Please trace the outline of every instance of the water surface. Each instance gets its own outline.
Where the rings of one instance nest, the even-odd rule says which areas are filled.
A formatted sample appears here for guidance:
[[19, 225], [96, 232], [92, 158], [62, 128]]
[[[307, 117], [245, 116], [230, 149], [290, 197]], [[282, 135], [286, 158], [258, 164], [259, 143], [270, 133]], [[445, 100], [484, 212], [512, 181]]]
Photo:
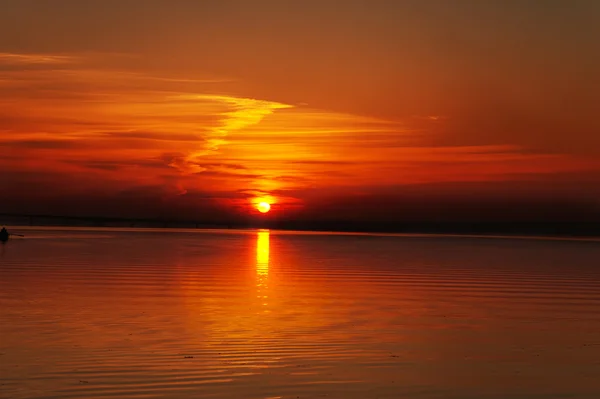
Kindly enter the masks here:
[[600, 242], [587, 241], [364, 235], [302, 234], [261, 231], [194, 231], [82, 229], [20, 229], [26, 239], [14, 239], [0, 249], [0, 398], [454, 398], [458, 399], [493, 398], [600, 398]]

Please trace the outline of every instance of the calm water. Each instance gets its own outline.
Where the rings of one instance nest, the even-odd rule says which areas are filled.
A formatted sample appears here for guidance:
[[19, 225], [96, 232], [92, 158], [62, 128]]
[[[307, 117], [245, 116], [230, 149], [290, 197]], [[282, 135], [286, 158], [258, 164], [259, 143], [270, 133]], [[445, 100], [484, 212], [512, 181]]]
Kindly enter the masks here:
[[27, 238], [13, 240], [0, 249], [0, 398], [463, 398], [600, 398], [600, 242], [474, 238], [296, 234], [262, 231], [192, 232], [83, 230], [21, 230]]

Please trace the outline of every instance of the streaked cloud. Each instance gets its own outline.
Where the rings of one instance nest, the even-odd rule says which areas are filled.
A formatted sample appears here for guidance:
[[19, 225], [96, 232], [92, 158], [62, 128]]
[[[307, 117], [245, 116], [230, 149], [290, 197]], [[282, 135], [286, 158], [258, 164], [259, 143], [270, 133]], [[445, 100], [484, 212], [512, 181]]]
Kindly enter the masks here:
[[176, 166], [181, 168], [185, 172], [202, 172], [203, 170], [195, 161], [202, 157], [207, 155], [216, 154], [221, 146], [228, 143], [226, 139], [228, 135], [234, 132], [243, 130], [254, 125], [258, 125], [264, 118], [272, 114], [279, 109], [291, 108], [290, 105], [260, 100], [220, 95], [183, 95], [172, 99], [176, 101], [181, 100], [195, 102], [203, 102], [214, 103], [225, 106], [226, 110], [218, 112], [218, 115], [222, 118], [220, 123], [216, 126], [211, 127], [204, 136], [206, 143], [205, 148], [199, 151], [194, 152], [188, 156], [183, 164], [176, 164]]
[[4, 53], [0, 52], [0, 64], [7, 65], [17, 65], [40, 64], [45, 64], [49, 65], [58, 64], [65, 64], [70, 63], [78, 59], [78, 57], [61, 55], [43, 54], [26, 54]]

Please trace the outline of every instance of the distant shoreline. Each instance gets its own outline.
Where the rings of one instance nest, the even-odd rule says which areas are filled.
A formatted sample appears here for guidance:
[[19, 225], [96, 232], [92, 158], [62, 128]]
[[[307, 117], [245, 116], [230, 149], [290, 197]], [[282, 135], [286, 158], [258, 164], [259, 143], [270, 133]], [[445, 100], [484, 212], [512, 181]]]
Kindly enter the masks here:
[[[298, 234], [303, 235], [337, 235], [383, 237], [432, 238], [457, 238], [520, 239], [543, 240], [600, 242], [600, 235], [595, 236], [559, 235], [507, 234], [483, 233], [464, 233], [406, 232], [358, 231], [312, 230], [300, 230], [273, 228], [266, 228], [275, 234], [288, 235]], [[150, 233], [155, 232], [192, 233], [208, 233], [212, 232], [225, 233], [234, 233], [245, 232], [252, 233], [265, 229], [260, 227], [242, 227], [230, 228], [208, 227], [191, 228], [181, 227], [158, 227], [96, 226], [43, 225], [27, 226], [7, 225], [7, 229], [21, 232], [46, 230], [51, 231], [67, 231], [144, 232]]]
[[0, 214], [0, 225], [13, 226], [59, 227], [70, 228], [95, 228], [188, 229], [226, 229], [258, 229], [262, 228], [282, 231], [345, 233], [398, 234], [460, 236], [537, 237], [547, 237], [600, 238], [600, 222], [566, 221], [501, 222], [495, 221], [446, 221], [432, 222], [396, 221], [392, 222], [322, 221], [276, 220], [253, 219], [229, 221], [192, 221], [107, 217], [92, 217], [45, 215]]

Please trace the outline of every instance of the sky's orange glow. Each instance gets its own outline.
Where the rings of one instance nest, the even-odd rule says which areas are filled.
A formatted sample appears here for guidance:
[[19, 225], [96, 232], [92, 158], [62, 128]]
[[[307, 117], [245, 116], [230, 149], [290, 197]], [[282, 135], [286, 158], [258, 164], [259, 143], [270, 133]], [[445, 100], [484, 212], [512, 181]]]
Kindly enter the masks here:
[[[160, 1], [147, 1], [143, 16], [126, 4], [82, 6], [72, 0], [62, 9], [27, 1], [10, 3], [0, 14], [0, 194], [7, 211], [45, 213], [72, 210], [71, 198], [81, 214], [109, 212], [126, 215], [135, 210], [150, 215], [176, 209], [193, 216], [246, 212], [262, 201], [273, 205], [272, 214], [306, 213], [318, 218], [319, 210], [335, 205], [342, 217], [362, 213], [360, 204], [387, 198], [386, 204], [444, 198], [533, 200], [548, 199], [599, 204], [600, 197], [600, 134], [597, 109], [599, 53], [585, 50], [582, 42], [597, 47], [596, 4], [583, 3], [569, 15], [549, 7], [543, 17], [536, 14], [534, 5], [487, 6], [463, 2], [449, 11], [449, 3], [377, 2], [348, 1], [343, 10], [328, 1], [294, 6], [269, 1], [184, 4], [177, 10]], [[16, 25], [23, 34], [17, 42], [7, 35]], [[485, 28], [473, 20], [496, 16]], [[142, 200], [148, 204], [145, 211], [134, 204]], [[538, 31], [533, 34], [526, 24], [535, 24]], [[562, 41], [554, 40], [560, 30]]]

